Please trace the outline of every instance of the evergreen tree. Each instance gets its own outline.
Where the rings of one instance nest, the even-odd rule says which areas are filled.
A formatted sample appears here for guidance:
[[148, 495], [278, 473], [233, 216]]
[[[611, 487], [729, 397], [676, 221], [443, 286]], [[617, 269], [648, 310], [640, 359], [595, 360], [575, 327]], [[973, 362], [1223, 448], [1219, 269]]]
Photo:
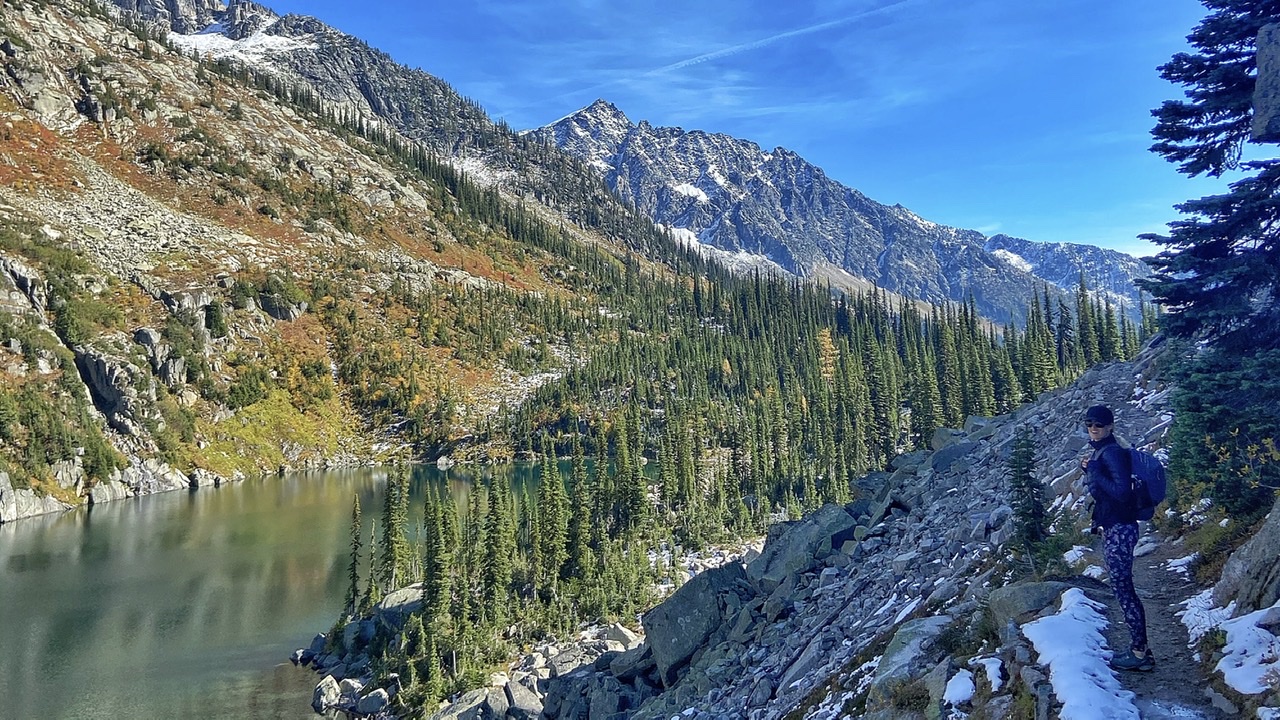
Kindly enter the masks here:
[[444, 696], [445, 678], [440, 659], [438, 646], [434, 634], [428, 633], [425, 638], [423, 663], [426, 667], [422, 677], [424, 706], [429, 708], [434, 706]]
[[1081, 271], [1076, 295], [1076, 309], [1078, 318], [1077, 339], [1080, 349], [1080, 355], [1085, 367], [1090, 367], [1102, 360], [1091, 300], [1083, 271]]
[[355, 494], [353, 498], [352, 517], [350, 535], [350, 559], [348, 569], [349, 584], [344, 605], [344, 612], [350, 616], [356, 615], [359, 608], [359, 570], [361, 543], [361, 513], [359, 495]]
[[374, 580], [375, 557], [377, 549], [376, 537], [377, 533], [377, 524], [376, 520], [371, 524], [369, 541], [367, 565], [370, 569], [370, 577], [365, 587], [365, 592], [362, 597], [359, 606], [359, 613], [366, 612], [382, 599], [383, 594]]
[[537, 500], [539, 561], [543, 565], [536, 570], [543, 588], [550, 587], [554, 596], [556, 587], [567, 557], [568, 503], [565, 493], [563, 480], [558, 470], [553, 451], [549, 447], [543, 461]]
[[1175, 402], [1177, 408], [1169, 466], [1175, 493], [1184, 496], [1207, 478], [1212, 480], [1212, 498], [1234, 516], [1246, 515], [1280, 483], [1277, 462], [1260, 462], [1259, 448], [1275, 448], [1280, 429], [1275, 409], [1280, 393], [1275, 376], [1280, 350], [1280, 243], [1275, 242], [1280, 213], [1280, 160], [1274, 157], [1242, 162], [1243, 147], [1250, 138], [1257, 71], [1257, 35], [1263, 27], [1280, 21], [1280, 3], [1275, 0], [1207, 0], [1210, 14], [1187, 36], [1193, 51], [1177, 54], [1160, 69], [1162, 78], [1186, 88], [1186, 100], [1168, 100], [1153, 112], [1156, 118], [1154, 151], [1177, 165], [1187, 176], [1219, 176], [1236, 169], [1248, 175], [1230, 184], [1228, 192], [1189, 201], [1177, 206], [1185, 218], [1170, 224], [1170, 234], [1142, 236], [1167, 248], [1148, 261], [1155, 273], [1139, 284], [1166, 308], [1159, 322], [1172, 335], [1204, 342], [1207, 349], [1188, 360]]
[[446, 527], [443, 516], [443, 504], [439, 498], [440, 491], [434, 488], [428, 488], [424, 507], [423, 540], [423, 590], [424, 610], [429, 622], [442, 617], [448, 612], [451, 590], [450, 576], [451, 554], [451, 545], [446, 535]]
[[959, 361], [953, 329], [949, 323], [937, 321], [935, 316], [935, 323], [939, 328], [936, 352], [939, 368], [937, 375], [939, 379], [944, 423], [949, 427], [960, 427], [963, 421], [961, 404], [962, 394], [958, 367]]
[[1011, 499], [1016, 526], [1016, 539], [1032, 556], [1047, 536], [1047, 515], [1043, 485], [1035, 473], [1035, 446], [1031, 428], [1023, 427], [1017, 431], [1008, 465]]
[[1188, 218], [1170, 224], [1170, 235], [1149, 234], [1142, 237], [1170, 248], [1149, 261], [1156, 273], [1140, 284], [1166, 307], [1165, 327], [1180, 336], [1201, 333], [1234, 346], [1276, 345], [1280, 334], [1276, 287], [1280, 279], [1270, 268], [1280, 267], [1280, 245], [1274, 241], [1276, 223], [1280, 220], [1280, 205], [1275, 199], [1280, 188], [1280, 159], [1241, 162], [1243, 145], [1249, 140], [1256, 75], [1256, 39], [1262, 26], [1280, 21], [1280, 4], [1274, 0], [1210, 0], [1205, 3], [1212, 11], [1187, 37], [1195, 51], [1176, 55], [1160, 69], [1162, 78], [1186, 87], [1187, 100], [1169, 100], [1153, 112], [1157, 119], [1152, 150], [1179, 165], [1179, 170], [1190, 176], [1217, 176], [1237, 168], [1254, 174], [1231, 185], [1229, 193], [1186, 202], [1178, 207]]
[[505, 479], [492, 478], [487, 487], [487, 512], [485, 516], [483, 531], [483, 564], [481, 570], [480, 616], [494, 623], [499, 623], [507, 617], [507, 603], [512, 574], [514, 551], [514, 538], [511, 516], [510, 487]]
[[383, 534], [377, 568], [380, 586], [384, 594], [398, 589], [400, 583], [405, 581], [408, 575], [409, 557], [409, 544], [405, 534], [407, 518], [408, 494], [409, 494], [407, 469], [403, 466], [397, 466], [389, 475], [384, 497], [382, 516]]
[[581, 577], [586, 573], [591, 564], [590, 560], [593, 510], [594, 503], [581, 437], [575, 433], [573, 442], [570, 499], [570, 511], [567, 535], [567, 575]]
[[1104, 312], [1102, 350], [1104, 360], [1109, 361], [1121, 359], [1123, 352], [1118, 322], [1113, 306], [1108, 298], [1104, 304]]

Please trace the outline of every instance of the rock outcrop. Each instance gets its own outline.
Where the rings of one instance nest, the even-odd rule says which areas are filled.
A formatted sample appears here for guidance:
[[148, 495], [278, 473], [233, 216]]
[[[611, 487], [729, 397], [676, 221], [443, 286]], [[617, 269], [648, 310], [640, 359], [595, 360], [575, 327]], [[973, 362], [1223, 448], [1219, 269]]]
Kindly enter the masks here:
[[79, 347], [76, 353], [76, 364], [96, 406], [105, 416], [112, 427], [122, 434], [134, 436], [144, 436], [142, 425], [148, 405], [155, 402], [155, 390], [151, 383], [151, 375], [128, 361], [112, 354], [92, 347]]
[[73, 506], [46, 495], [38, 495], [32, 490], [25, 488], [15, 489], [8, 474], [0, 470], [0, 523], [10, 522], [14, 520], [66, 510]]
[[1221, 576], [1214, 588], [1214, 601], [1219, 606], [1226, 606], [1229, 602], [1235, 601], [1238, 614], [1244, 614], [1273, 606], [1280, 598], [1280, 545], [1280, 499], [1278, 499], [1260, 530], [1242, 546], [1232, 554], [1223, 568]]
[[120, 0], [116, 3], [125, 11], [143, 20], [164, 26], [180, 33], [193, 33], [202, 30], [214, 22], [226, 7], [220, 0]]

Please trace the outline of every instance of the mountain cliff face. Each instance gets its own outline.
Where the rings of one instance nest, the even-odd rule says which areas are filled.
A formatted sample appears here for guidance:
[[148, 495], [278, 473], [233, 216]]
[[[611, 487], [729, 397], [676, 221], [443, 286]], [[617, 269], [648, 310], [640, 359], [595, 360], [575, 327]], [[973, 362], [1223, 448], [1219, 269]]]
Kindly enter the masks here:
[[225, 4], [219, 0], [118, 0], [118, 5], [124, 10], [145, 20], [169, 26], [176, 32], [185, 33], [196, 32], [208, 26], [226, 10]]
[[766, 151], [751, 142], [724, 135], [632, 123], [617, 107], [601, 101], [530, 134], [586, 160], [625, 201], [687, 239], [723, 251], [755, 255], [799, 276], [829, 277], [838, 285], [848, 275], [910, 297], [934, 302], [961, 301], [972, 293], [982, 314], [1001, 321], [1017, 311], [1038, 284], [1046, 282], [1065, 290], [1075, 289], [1082, 271], [1091, 287], [1102, 288], [1134, 309], [1138, 304], [1132, 279], [1150, 274], [1146, 266], [1128, 255], [1094, 247], [1063, 244], [1042, 245], [1000, 235], [989, 240], [979, 232], [932, 224], [899, 205], [886, 206], [827, 177], [823, 171], [784, 147]]
[[[837, 287], [859, 290], [875, 285], [908, 298], [932, 302], [963, 301], [972, 294], [981, 313], [1000, 322], [1018, 315], [1036, 286], [1045, 282], [1072, 291], [1081, 271], [1092, 286], [1104, 286], [1110, 297], [1134, 309], [1138, 304], [1131, 280], [1149, 273], [1144, 264], [1112, 251], [1061, 244], [1022, 255], [1007, 247], [992, 253], [982, 233], [934, 224], [899, 206], [885, 206], [827, 177], [822, 170], [782, 147], [768, 153], [753, 143], [722, 135], [632, 123], [613, 105], [602, 101], [546, 127], [516, 138], [489, 120], [480, 107], [431, 74], [395, 63], [388, 55], [309, 16], [280, 16], [247, 0], [211, 12], [210, 23], [193, 35], [189, 11], [169, 23], [174, 43], [208, 57], [234, 59], [306, 83], [320, 96], [429, 145], [479, 180], [513, 194], [530, 196], [578, 222], [593, 215], [604, 190], [587, 184], [576, 159], [593, 169], [617, 195], [645, 216], [670, 230], [677, 240], [735, 268], [777, 270], [828, 281]], [[121, 8], [158, 23], [166, 16], [121, 0]], [[547, 149], [547, 144], [568, 151], [568, 156]], [[652, 253], [652, 246], [635, 246], [635, 250]]]

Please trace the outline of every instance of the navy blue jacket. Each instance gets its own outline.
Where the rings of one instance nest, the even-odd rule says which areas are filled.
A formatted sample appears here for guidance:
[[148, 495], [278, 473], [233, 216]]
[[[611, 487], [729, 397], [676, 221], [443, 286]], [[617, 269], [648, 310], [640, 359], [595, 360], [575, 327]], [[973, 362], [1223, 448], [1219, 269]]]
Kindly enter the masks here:
[[1086, 472], [1086, 484], [1095, 502], [1092, 517], [1093, 526], [1105, 529], [1118, 524], [1137, 522], [1137, 503], [1132, 487], [1132, 469], [1129, 451], [1119, 445], [1112, 435], [1099, 441], [1088, 441], [1094, 450]]

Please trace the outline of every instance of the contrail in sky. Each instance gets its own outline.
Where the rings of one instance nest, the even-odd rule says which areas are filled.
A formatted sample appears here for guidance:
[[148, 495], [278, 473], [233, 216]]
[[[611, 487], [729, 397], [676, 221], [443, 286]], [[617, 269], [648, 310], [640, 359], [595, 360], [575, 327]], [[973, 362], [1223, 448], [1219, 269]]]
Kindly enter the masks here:
[[841, 26], [862, 19], [880, 14], [919, 1], [917, 0], [896, 0], [885, 5], [841, 18], [776, 34], [768, 37], [703, 54], [630, 76], [614, 78], [589, 87], [560, 94], [551, 99], [555, 100], [582, 94], [590, 94], [602, 89], [639, 77], [651, 77], [768, 46], [787, 39], [806, 35]]
[[734, 55], [768, 46], [780, 41], [813, 33], [844, 25], [857, 20], [872, 16], [915, 2], [915, 0], [899, 0], [883, 6], [838, 19], [776, 34], [765, 38], [700, 55], [645, 72], [643, 75], [650, 76], [682, 69], [693, 65]]

